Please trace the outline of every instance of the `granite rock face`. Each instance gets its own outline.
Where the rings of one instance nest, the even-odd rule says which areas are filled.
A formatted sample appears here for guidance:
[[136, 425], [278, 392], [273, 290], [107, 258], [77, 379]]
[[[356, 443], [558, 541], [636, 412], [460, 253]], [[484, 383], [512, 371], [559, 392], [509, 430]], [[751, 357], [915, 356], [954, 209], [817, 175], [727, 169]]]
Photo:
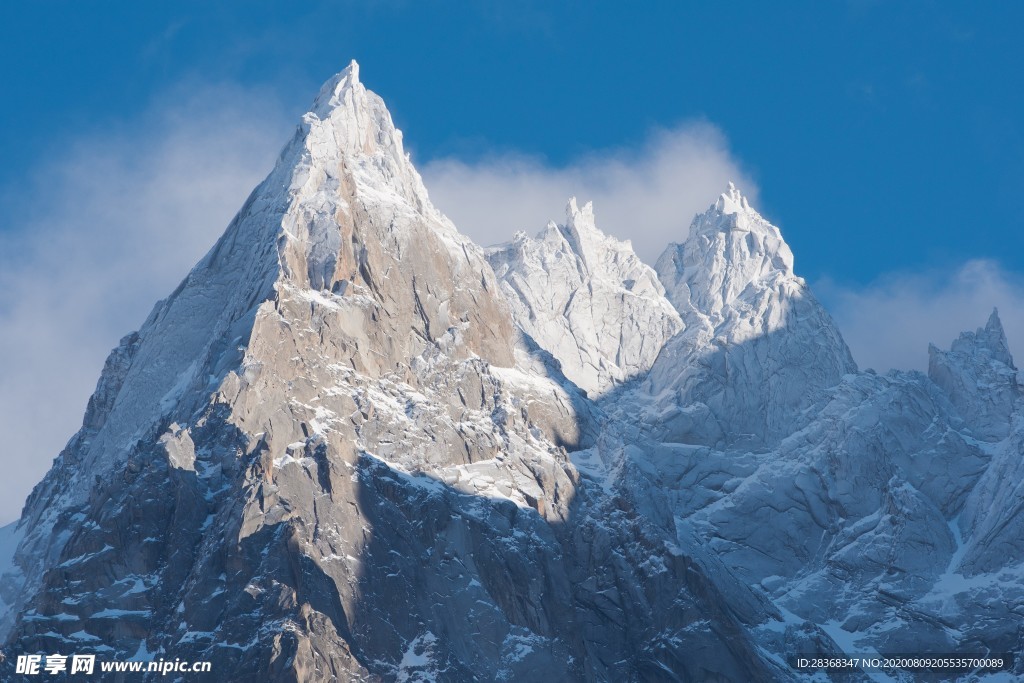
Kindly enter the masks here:
[[[650, 269], [623, 243], [598, 231], [591, 206], [570, 202], [565, 224], [485, 250], [473, 244], [433, 207], [382, 101], [361, 84], [355, 63], [326, 84], [267, 179], [254, 192], [214, 248], [108, 359], [80, 429], [27, 500], [21, 521], [0, 531], [0, 633], [5, 681], [18, 653], [96, 653], [100, 660], [210, 660], [215, 681], [826, 681], [789, 667], [794, 653], [1021, 652], [1020, 613], [1024, 606], [1024, 434], [1018, 378], [997, 315], [945, 351], [931, 349], [930, 373], [859, 373], [837, 328], [793, 268], [793, 257], [780, 234], [731, 186]], [[869, 680], [875, 675], [853, 670], [830, 680]]]

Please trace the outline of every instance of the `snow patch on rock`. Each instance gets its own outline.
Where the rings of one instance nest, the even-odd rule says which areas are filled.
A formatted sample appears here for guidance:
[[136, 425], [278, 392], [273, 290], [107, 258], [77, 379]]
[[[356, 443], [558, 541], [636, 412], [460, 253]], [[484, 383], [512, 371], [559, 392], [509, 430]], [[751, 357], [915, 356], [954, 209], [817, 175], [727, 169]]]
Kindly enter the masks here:
[[511, 242], [487, 249], [487, 256], [520, 328], [559, 361], [562, 373], [594, 398], [624, 382], [644, 375], [667, 340], [683, 328], [680, 317], [664, 296], [664, 290], [653, 270], [639, 260], [628, 241], [619, 241], [596, 228], [592, 203], [579, 208], [574, 197], [567, 205], [565, 224], [551, 223], [534, 238], [519, 232]]

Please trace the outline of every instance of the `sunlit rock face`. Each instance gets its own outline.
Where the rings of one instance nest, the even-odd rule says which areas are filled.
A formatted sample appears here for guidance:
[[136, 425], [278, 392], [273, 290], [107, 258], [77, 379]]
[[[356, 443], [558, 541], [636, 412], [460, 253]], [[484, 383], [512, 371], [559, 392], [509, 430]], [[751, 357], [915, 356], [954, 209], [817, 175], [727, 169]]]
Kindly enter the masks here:
[[683, 329], [679, 315], [668, 300], [655, 272], [637, 258], [629, 242], [622, 242], [601, 232], [596, 226], [591, 203], [579, 208], [575, 198], [567, 206], [565, 224], [551, 223], [534, 238], [519, 232], [511, 242], [487, 249], [487, 255], [520, 328], [558, 360], [563, 374], [591, 397], [597, 397], [630, 380], [646, 375], [667, 340]]
[[[764, 681], [823, 680], [789, 668], [789, 653], [1018, 652], [1022, 590], [1024, 439], [1018, 378], [998, 318], [931, 355], [930, 373], [860, 373], [832, 320], [794, 270], [793, 255], [780, 234], [731, 185], [651, 269], [624, 243], [598, 230], [593, 207], [570, 201], [564, 222], [485, 250], [472, 243], [434, 208], [381, 99], [362, 86], [355, 63], [326, 83], [267, 179], [255, 190], [209, 254], [109, 357], [79, 430], [28, 499], [19, 523], [0, 530], [0, 678], [7, 679], [18, 654], [94, 652], [102, 660], [208, 660], [216, 681]], [[834, 680], [863, 680], [853, 671]]]

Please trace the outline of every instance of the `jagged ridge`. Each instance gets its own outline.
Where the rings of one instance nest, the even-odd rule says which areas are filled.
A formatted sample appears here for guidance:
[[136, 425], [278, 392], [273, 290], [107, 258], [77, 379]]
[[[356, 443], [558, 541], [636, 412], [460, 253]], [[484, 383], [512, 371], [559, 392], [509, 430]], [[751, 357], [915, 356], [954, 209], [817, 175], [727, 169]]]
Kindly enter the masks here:
[[274, 169], [192, 273], [109, 358], [83, 423], [0, 546], [17, 549], [12, 562], [0, 561], [8, 665], [19, 652], [95, 651], [110, 659], [163, 655], [214, 662], [217, 676], [266, 680], [510, 680], [797, 680], [783, 658], [790, 652], [1009, 651], [1020, 647], [1015, 606], [1022, 602], [1021, 445], [1020, 386], [997, 315], [944, 352], [932, 349], [930, 373], [859, 373], [838, 330], [794, 270], [783, 236], [731, 186], [651, 268], [595, 226], [592, 207], [570, 202], [566, 223], [483, 252], [434, 209], [381, 99], [361, 85], [355, 63], [325, 85]]

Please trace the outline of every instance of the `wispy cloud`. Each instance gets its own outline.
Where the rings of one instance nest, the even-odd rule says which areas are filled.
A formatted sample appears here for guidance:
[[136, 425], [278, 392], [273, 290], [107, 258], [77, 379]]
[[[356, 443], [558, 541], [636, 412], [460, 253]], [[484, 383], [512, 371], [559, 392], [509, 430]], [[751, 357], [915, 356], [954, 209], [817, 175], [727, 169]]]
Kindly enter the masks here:
[[622, 239], [631, 239], [639, 256], [651, 264], [670, 241], [682, 241], [695, 214], [705, 210], [725, 188], [728, 181], [733, 181], [756, 203], [757, 186], [731, 153], [724, 135], [715, 127], [705, 122], [692, 122], [673, 129], [654, 131], [639, 149], [598, 151], [563, 166], [552, 166], [537, 158], [508, 154], [492, 156], [471, 163], [454, 158], [428, 162], [421, 171], [434, 203], [453, 220], [460, 230], [484, 246], [506, 240], [520, 229], [534, 235], [550, 220], [562, 221], [569, 196], [594, 203], [597, 224], [601, 229]]
[[883, 371], [890, 369], [926, 369], [928, 343], [948, 349], [952, 340], [965, 330], [971, 330], [984, 325], [993, 307], [997, 307], [1016, 361], [1024, 360], [1024, 279], [991, 261], [971, 260], [953, 270], [896, 273], [885, 276], [864, 287], [848, 287], [826, 280], [815, 284], [815, 291], [832, 313], [860, 366]]
[[138, 327], [158, 299], [167, 295], [217, 238], [251, 190], [269, 170], [290, 129], [279, 105], [265, 93], [228, 86], [192, 84], [167, 91], [138, 122], [71, 142], [58, 156], [42, 161], [13, 200], [7, 187], [5, 230], [0, 233], [0, 389], [0, 432], [5, 440], [0, 462], [5, 476], [0, 481], [0, 523], [16, 518], [28, 490], [40, 479], [71, 434], [76, 431], [105, 356], [122, 335]]

